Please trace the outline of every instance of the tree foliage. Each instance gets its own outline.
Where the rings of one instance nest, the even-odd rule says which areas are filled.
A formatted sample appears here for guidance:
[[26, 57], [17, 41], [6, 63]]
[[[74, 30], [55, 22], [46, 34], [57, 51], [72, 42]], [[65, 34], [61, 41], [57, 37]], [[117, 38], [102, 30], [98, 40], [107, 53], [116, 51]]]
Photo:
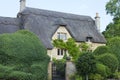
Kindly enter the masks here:
[[82, 42], [84, 43], [80, 43], [80, 45], [76, 44], [75, 40], [73, 38], [69, 38], [66, 42], [60, 39], [57, 39], [53, 40], [53, 44], [55, 47], [67, 50], [70, 56], [74, 59], [75, 59], [79, 56], [81, 52], [86, 51], [88, 50], [89, 46], [88, 47], [87, 43]]
[[89, 52], [86, 52], [84, 53], [80, 56], [79, 57], [77, 61], [76, 62], [76, 67], [78, 75], [80, 75], [85, 76], [95, 72], [96, 68], [95, 70], [96, 66], [96, 60], [93, 54]]
[[100, 55], [108, 52], [109, 49], [108, 46], [101, 46], [97, 47], [94, 51], [93, 54], [98, 55]]
[[4, 73], [0, 73], [0, 74], [0, 79], [17, 80], [47, 80], [47, 67], [49, 59], [49, 57], [47, 55], [46, 50], [36, 35], [30, 32], [25, 30], [23, 30], [10, 34], [4, 34], [0, 35], [0, 66], [0, 72], [2, 71]]
[[120, 0], [109, 0], [109, 2], [107, 2], [106, 7], [106, 11], [107, 13], [112, 15], [113, 17], [113, 22], [112, 22], [109, 24], [108, 25], [106, 28], [106, 29], [103, 33], [104, 35], [107, 39], [115, 37], [119, 37], [118, 36], [120, 37]]
[[56, 39], [54, 40], [53, 41], [53, 45], [58, 48], [65, 49], [67, 48], [67, 46], [65, 42], [61, 39]]
[[88, 51], [89, 47], [89, 45], [87, 43], [83, 42], [79, 45], [82, 52], [84, 52]]
[[107, 45], [108, 45], [110, 49], [109, 48], [111, 54], [112, 52], [115, 56], [116, 55], [117, 58], [119, 62], [119, 72], [120, 70], [120, 37], [115, 37], [113, 38], [112, 38], [109, 40]]
[[99, 74], [90, 74], [89, 80], [103, 80], [104, 79], [103, 76], [102, 76]]
[[101, 63], [97, 62], [96, 67], [96, 73], [101, 75], [101, 76], [105, 78], [111, 74], [111, 70], [108, 68], [109, 67]]
[[103, 54], [99, 56], [98, 57], [98, 61], [109, 68], [110, 68], [111, 72], [113, 73], [118, 69], [118, 65], [119, 63], [117, 57], [112, 54], [108, 53], [104, 53], [106, 54]]
[[70, 55], [71, 56], [75, 59], [80, 53], [80, 49], [78, 45], [76, 43], [74, 39], [71, 38], [70, 37], [66, 43], [67, 47], [66, 47], [68, 51], [68, 52]]
[[69, 55], [74, 59], [80, 54], [80, 50], [78, 45], [76, 43], [74, 39], [70, 38], [65, 42], [63, 40], [59, 39], [53, 40], [53, 44], [55, 47], [68, 50]]
[[106, 7], [107, 14], [111, 14], [112, 16], [120, 18], [120, 0], [109, 0], [109, 2], [107, 2]]
[[103, 33], [104, 35], [107, 39], [115, 37], [120, 37], [120, 18], [114, 18], [112, 23], [108, 24], [108, 26], [107, 26], [105, 31]]

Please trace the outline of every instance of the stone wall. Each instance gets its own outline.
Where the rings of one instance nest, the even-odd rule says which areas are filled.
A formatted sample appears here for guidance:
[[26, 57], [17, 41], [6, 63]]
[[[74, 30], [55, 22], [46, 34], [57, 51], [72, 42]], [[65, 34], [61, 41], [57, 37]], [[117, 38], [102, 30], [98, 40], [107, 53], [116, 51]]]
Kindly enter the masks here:
[[50, 61], [48, 65], [48, 80], [52, 80], [52, 62]]
[[76, 72], [75, 64], [73, 62], [69, 61], [67, 61], [66, 64], [66, 74], [65, 72], [66, 76], [66, 80], [70, 80], [70, 79]]

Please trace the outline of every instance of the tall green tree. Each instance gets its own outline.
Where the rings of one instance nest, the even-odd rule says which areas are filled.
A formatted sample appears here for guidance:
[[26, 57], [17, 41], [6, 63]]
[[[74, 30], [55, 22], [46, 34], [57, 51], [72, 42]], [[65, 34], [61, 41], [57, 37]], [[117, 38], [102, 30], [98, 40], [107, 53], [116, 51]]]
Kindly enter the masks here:
[[106, 7], [107, 14], [109, 14], [115, 17], [116, 17], [120, 18], [120, 0], [109, 0], [109, 2], [107, 2]]
[[107, 39], [115, 37], [120, 37], [120, 18], [115, 18], [112, 20], [114, 21], [109, 24], [108, 25], [106, 28], [106, 29], [103, 33], [104, 35]]
[[85, 52], [81, 55], [80, 55], [76, 62], [76, 67], [78, 76], [79, 75], [81, 75], [86, 77], [86, 80], [88, 80], [88, 75], [95, 72], [96, 68], [95, 70], [96, 66], [96, 59], [93, 54], [94, 53], [89, 52]]
[[107, 39], [120, 36], [120, 0], [109, 0], [109, 2], [107, 2], [106, 7], [106, 13], [111, 15], [112, 17], [113, 15], [113, 22], [112, 22], [109, 24], [108, 25], [106, 28], [106, 29], [103, 33], [104, 35]]

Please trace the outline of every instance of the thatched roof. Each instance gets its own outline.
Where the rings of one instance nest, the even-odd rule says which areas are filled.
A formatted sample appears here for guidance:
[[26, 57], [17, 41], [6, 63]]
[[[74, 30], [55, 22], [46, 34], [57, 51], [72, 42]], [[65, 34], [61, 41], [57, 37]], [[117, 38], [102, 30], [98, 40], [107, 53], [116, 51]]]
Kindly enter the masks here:
[[51, 42], [52, 37], [55, 32], [59, 27], [61, 25], [65, 25], [66, 29], [70, 32], [71, 36], [78, 42], [82, 42], [87, 40], [85, 39], [88, 37], [92, 37], [92, 42], [99, 43], [105, 43], [106, 41], [102, 34], [99, 32], [98, 31], [96, 27], [95, 22], [92, 18], [88, 16], [78, 15], [73, 14], [65, 13], [58, 12], [45, 10], [32, 8], [26, 7], [28, 8], [24, 9], [21, 13], [18, 13], [18, 17], [17, 18], [1, 17], [0, 18], [0, 34], [5, 33], [9, 33], [14, 32], [20, 29], [27, 29], [35, 33], [40, 39], [44, 45], [47, 49], [52, 49], [53, 47], [52, 43]]
[[91, 17], [87, 16], [77, 15], [66, 13], [57, 12], [53, 11], [44, 10], [32, 8], [28, 8], [28, 6], [24, 11], [19, 14], [20, 15], [22, 15], [22, 19], [24, 28], [27, 29], [28, 29], [33, 32], [37, 34], [42, 41], [46, 47], [51, 49], [52, 47], [52, 45], [51, 40], [53, 35], [60, 25], [66, 25], [67, 30], [69, 31], [71, 35], [75, 40], [79, 42], [84, 41], [86, 41], [87, 36], [88, 37], [92, 37], [92, 41], [96, 43], [105, 43], [106, 41], [102, 34], [99, 32], [98, 31], [96, 27], [95, 22]]
[[20, 29], [19, 26], [19, 20], [15, 18], [5, 17], [0, 17], [0, 34], [5, 33], [12, 33]]

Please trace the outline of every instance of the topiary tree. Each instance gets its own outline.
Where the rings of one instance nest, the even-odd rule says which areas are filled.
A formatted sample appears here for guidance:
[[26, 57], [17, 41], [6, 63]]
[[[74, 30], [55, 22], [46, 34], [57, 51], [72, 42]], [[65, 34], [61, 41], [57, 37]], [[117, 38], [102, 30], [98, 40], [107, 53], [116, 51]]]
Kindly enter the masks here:
[[106, 54], [103, 54], [99, 56], [98, 57], [98, 61], [100, 62], [104, 65], [108, 67], [111, 71], [113, 73], [118, 69], [118, 65], [119, 63], [117, 58], [115, 57], [117, 56], [113, 56], [115, 55], [108, 53], [104, 53]]
[[97, 56], [108, 52], [109, 50], [108, 46], [101, 46], [97, 47], [94, 51], [93, 54], [97, 55]]
[[101, 75], [102, 77], [106, 78], [111, 74], [111, 70], [105, 65], [101, 63], [97, 63], [96, 66], [96, 73]]
[[88, 80], [88, 75], [95, 72], [96, 68], [95, 70], [96, 66], [96, 60], [93, 54], [89, 52], [86, 52], [84, 53], [80, 56], [79, 57], [77, 61], [76, 62], [76, 67], [78, 76], [79, 75], [86, 76], [86, 80]]
[[[47, 80], [47, 68], [49, 60], [49, 56], [48, 58], [47, 53], [45, 48], [42, 44], [39, 39], [35, 34], [30, 32], [26, 30], [21, 30], [11, 34], [4, 34], [0, 35], [0, 63], [3, 68], [2, 68], [4, 71], [10, 68], [9, 72], [4, 74], [6, 76], [1, 77], [0, 75], [0, 78], [11, 80]], [[1, 76], [2, 74], [2, 73], [0, 74]]]

